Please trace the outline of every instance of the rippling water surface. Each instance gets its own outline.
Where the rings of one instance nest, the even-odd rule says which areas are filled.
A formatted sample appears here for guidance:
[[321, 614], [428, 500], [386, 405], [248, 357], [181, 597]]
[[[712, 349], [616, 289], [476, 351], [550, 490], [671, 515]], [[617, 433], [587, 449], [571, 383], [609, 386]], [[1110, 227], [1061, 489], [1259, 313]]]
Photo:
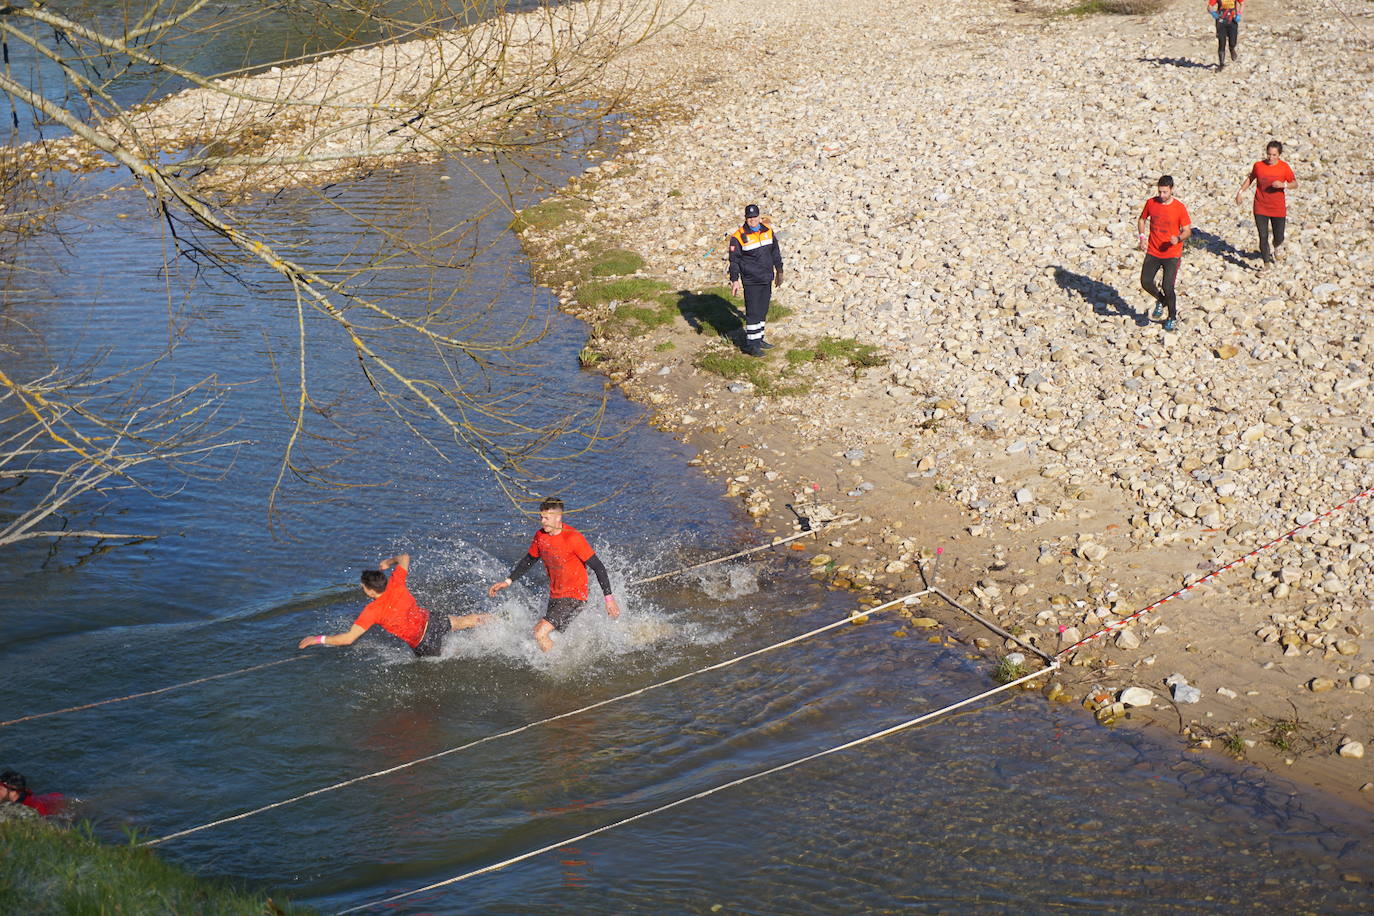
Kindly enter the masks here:
[[[33, 244], [10, 283], [4, 313], [31, 326], [54, 354], [95, 354], [117, 339], [128, 361], [157, 352], [172, 331], [180, 340], [168, 364], [182, 380], [213, 372], [234, 387], [224, 417], [248, 443], [224, 479], [193, 479], [170, 500], [123, 493], [103, 508], [101, 525], [158, 535], [156, 540], [108, 551], [21, 549], [5, 565], [0, 619], [7, 715], [20, 715], [115, 696], [293, 655], [300, 635], [344, 628], [361, 607], [357, 571], [400, 549], [414, 555], [413, 589], [428, 608], [495, 611], [497, 625], [449, 637], [443, 659], [417, 661], [382, 637], [233, 679], [0, 729], [0, 764], [22, 768], [40, 788], [68, 791], [111, 837], [125, 824], [158, 836], [407, 761], [695, 669], [847, 615], [853, 600], [813, 584], [798, 560], [775, 556], [621, 592], [627, 612], [617, 623], [589, 610], [546, 658], [534, 650], [528, 632], [543, 607], [538, 574], [492, 603], [483, 587], [509, 569], [533, 530], [472, 459], [427, 450], [373, 408], [348, 352], [321, 331], [312, 384], [344, 414], [376, 425], [344, 452], [340, 473], [364, 486], [312, 504], [297, 490], [273, 538], [263, 509], [289, 429], [268, 354], [289, 353], [294, 306], [285, 286], [265, 273], [230, 277], [178, 261], [170, 281], [156, 222], [116, 218], [143, 206], [133, 192], [117, 191], [68, 218], [62, 236]], [[1020, 695], [706, 798], [497, 872], [401, 902], [389, 911], [460, 913], [724, 912], [743, 913], [1141, 911], [1156, 912], [1369, 911], [1370, 829], [1284, 782], [1164, 746], [1145, 735], [1101, 730], [1077, 713]], [[723, 670], [166, 844], [162, 853], [199, 874], [229, 876], [332, 911], [445, 879], [893, 724], [989, 687], [985, 669], [949, 648], [895, 635], [895, 623], [879, 617]], [[750, 543], [758, 537], [711, 483], [688, 467], [685, 447], [635, 421], [640, 411], [613, 395], [609, 421], [627, 434], [551, 470], [550, 488], [591, 509], [572, 517], [604, 555], [618, 583]], [[516, 245], [496, 218], [481, 228], [487, 254], [463, 275], [413, 264], [377, 273], [368, 295], [400, 302], [435, 284], [457, 286], [473, 307], [494, 297], [510, 322], [533, 314], [552, 323], [525, 376], [549, 393], [529, 405], [532, 418], [597, 400], [602, 379], [576, 369], [585, 331], [530, 285]], [[297, 240], [297, 257], [325, 265], [376, 249], [374, 232], [341, 215], [339, 201], [387, 226], [457, 224], [481, 199], [460, 163], [438, 163], [286, 200], [270, 216]]]

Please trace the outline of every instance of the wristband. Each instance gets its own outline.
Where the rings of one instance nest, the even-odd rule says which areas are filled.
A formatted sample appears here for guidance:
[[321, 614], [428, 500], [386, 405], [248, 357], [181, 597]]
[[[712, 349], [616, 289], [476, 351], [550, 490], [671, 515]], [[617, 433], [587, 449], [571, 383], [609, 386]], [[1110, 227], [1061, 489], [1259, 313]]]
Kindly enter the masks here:
[[322, 634], [315, 637], [320, 645], [326, 645], [326, 635]]
[[608, 594], [604, 596], [605, 604], [609, 605], [614, 599], [613, 595]]

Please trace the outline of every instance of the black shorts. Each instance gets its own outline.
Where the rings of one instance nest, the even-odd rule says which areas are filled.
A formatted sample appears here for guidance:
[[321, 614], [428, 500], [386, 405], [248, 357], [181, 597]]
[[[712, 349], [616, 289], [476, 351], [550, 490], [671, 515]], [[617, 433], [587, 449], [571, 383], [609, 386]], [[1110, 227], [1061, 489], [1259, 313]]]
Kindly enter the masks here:
[[585, 600], [573, 598], [550, 598], [544, 619], [551, 623], [557, 631], [562, 632], [568, 625], [585, 607]]
[[440, 655], [443, 637], [451, 631], [451, 625], [448, 615], [429, 611], [429, 620], [424, 633], [419, 643], [412, 648], [417, 657], [435, 657]]

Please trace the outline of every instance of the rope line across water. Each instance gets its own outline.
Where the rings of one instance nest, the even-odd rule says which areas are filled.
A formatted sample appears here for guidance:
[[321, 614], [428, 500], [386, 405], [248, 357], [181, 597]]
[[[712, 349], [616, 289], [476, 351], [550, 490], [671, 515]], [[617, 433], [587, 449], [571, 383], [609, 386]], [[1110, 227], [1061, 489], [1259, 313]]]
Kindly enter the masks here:
[[1297, 526], [1191, 583], [1186, 585], [1127, 616], [1107, 624], [1100, 629], [1057, 653], [1055, 658], [1061, 658], [1077, 650], [1086, 644], [1122, 628], [1128, 623], [1142, 617], [1146, 614], [1219, 576], [1233, 568], [1242, 565], [1262, 553], [1288, 540], [1304, 529], [1317, 525], [1356, 502], [1374, 493], [1374, 487], [1370, 487], [1323, 512], [1308, 522]]
[[94, 702], [69, 707], [48, 712], [23, 716], [15, 719], [0, 722], [0, 728], [66, 713], [84, 710], [134, 699], [151, 696], [194, 685], [297, 661], [307, 657], [303, 655], [297, 655], [227, 672], [206, 676], [164, 687]]
[[745, 660], [800, 642], [841, 626], [866, 619], [868, 615], [879, 613], [928, 594], [930, 590], [926, 589], [862, 610], [828, 624], [750, 652], [569, 711], [538, 720], [384, 769], [359, 776], [233, 815], [144, 842], [140, 845], [150, 847], [262, 813], [365, 781], [387, 775], [544, 725], [584, 713], [710, 672], [726, 668]]
[[374, 908], [499, 870], [550, 851], [556, 850], [611, 830], [734, 787], [891, 735], [1004, 691], [1014, 688], [1057, 669], [1058, 662], [1048, 667], [944, 707], [870, 734], [752, 774], [747, 775], [560, 841], [442, 881], [339, 911], [338, 916]]
[[[0, 722], [0, 728], [67, 713], [85, 710], [155, 695], [219, 679], [247, 673], [299, 660], [309, 656], [296, 655], [290, 657], [207, 676], [155, 689], [73, 706], [47, 712], [28, 715]], [[629, 581], [630, 586], [656, 581], [779, 546], [809, 535], [840, 521], [836, 519], [828, 522], [820, 522], [816, 529], [799, 533], [727, 555], [657, 575]]]

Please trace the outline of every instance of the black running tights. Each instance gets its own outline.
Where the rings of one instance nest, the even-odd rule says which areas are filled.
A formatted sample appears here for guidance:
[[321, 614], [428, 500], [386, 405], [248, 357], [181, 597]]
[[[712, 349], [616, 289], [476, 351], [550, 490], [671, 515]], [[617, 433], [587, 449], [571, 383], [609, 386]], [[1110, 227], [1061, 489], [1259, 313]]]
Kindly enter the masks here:
[[[1168, 320], [1175, 320], [1177, 316], [1175, 282], [1181, 258], [1160, 258], [1147, 254], [1142, 267], [1140, 281], [1142, 288], [1158, 302], [1166, 306]], [[1155, 276], [1163, 269], [1163, 280], [1162, 289], [1155, 286]]]

